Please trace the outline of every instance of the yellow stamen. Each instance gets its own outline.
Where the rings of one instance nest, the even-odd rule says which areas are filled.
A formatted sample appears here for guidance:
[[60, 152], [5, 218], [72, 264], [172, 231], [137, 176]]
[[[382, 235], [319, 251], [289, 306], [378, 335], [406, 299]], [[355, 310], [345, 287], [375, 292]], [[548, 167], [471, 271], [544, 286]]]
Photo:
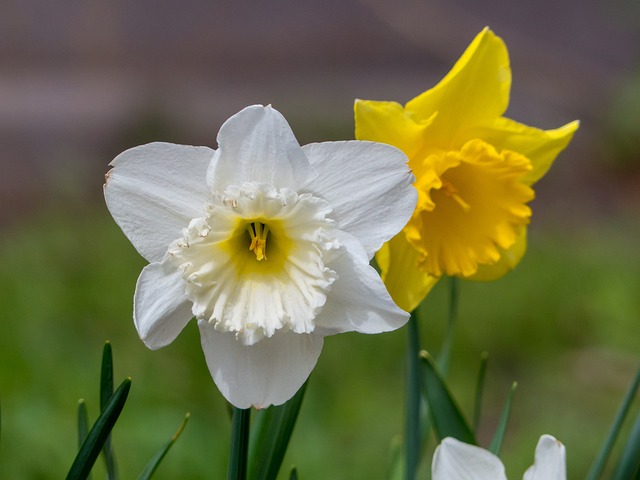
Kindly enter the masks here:
[[254, 252], [258, 261], [267, 260], [266, 251], [266, 242], [269, 231], [268, 226], [260, 222], [253, 222], [249, 224], [248, 223], [246, 228], [250, 235], [251, 239], [251, 243], [249, 249]]
[[467, 213], [472, 207], [462, 199], [458, 194], [458, 190], [449, 182], [443, 181], [441, 189], [445, 194], [451, 198]]

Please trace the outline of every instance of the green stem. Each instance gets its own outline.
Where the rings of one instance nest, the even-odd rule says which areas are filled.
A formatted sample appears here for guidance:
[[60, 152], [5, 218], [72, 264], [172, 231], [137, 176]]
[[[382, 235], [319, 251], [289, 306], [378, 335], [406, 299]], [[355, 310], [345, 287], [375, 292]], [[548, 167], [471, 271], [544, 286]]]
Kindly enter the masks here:
[[246, 480], [247, 476], [248, 443], [249, 437], [250, 409], [240, 409], [234, 406], [232, 412], [232, 423], [231, 442], [230, 459], [227, 480]]
[[415, 480], [421, 447], [420, 420], [421, 381], [419, 359], [419, 334], [417, 318], [414, 310], [411, 315], [408, 325], [408, 346], [406, 396], [406, 422], [405, 426], [406, 458], [406, 463], [405, 480]]
[[625, 418], [629, 410], [636, 393], [640, 387], [640, 371], [639, 369], [617, 412], [609, 433], [601, 450], [596, 459], [592, 465], [587, 477], [588, 480], [596, 480], [601, 477], [603, 470], [617, 438]]
[[459, 292], [458, 279], [457, 277], [450, 277], [449, 280], [450, 285], [449, 306], [449, 314], [445, 334], [437, 363], [439, 370], [444, 377], [446, 377], [448, 372], [451, 357], [453, 341], [453, 332], [457, 317]]

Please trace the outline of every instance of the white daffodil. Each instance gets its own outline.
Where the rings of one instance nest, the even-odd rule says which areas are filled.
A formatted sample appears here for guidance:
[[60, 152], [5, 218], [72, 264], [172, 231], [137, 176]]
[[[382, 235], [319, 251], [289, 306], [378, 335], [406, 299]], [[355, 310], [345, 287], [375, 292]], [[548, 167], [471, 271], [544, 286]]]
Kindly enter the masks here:
[[316, 364], [325, 336], [348, 331], [376, 333], [397, 329], [407, 321], [409, 315], [395, 305], [369, 261], [377, 250], [404, 227], [415, 207], [417, 196], [405, 155], [393, 147], [371, 142], [352, 141], [317, 143], [300, 147], [284, 117], [270, 106], [249, 106], [225, 122], [218, 133], [218, 149], [158, 143], [131, 148], [114, 159], [106, 176], [105, 196], [109, 211], [140, 254], [150, 262], [138, 279], [134, 299], [134, 323], [143, 342], [153, 350], [171, 343], [193, 316], [197, 319], [206, 360], [215, 383], [226, 398], [238, 408], [263, 407], [285, 403], [300, 387]]
[[[479, 447], [464, 443], [448, 436], [436, 449], [433, 459], [432, 468], [432, 480], [506, 480], [505, 468], [499, 458], [489, 451]], [[535, 452], [535, 460], [533, 465], [529, 467], [523, 476], [523, 480], [566, 480], [566, 461], [565, 446], [551, 435], [543, 435], [539, 440]]]

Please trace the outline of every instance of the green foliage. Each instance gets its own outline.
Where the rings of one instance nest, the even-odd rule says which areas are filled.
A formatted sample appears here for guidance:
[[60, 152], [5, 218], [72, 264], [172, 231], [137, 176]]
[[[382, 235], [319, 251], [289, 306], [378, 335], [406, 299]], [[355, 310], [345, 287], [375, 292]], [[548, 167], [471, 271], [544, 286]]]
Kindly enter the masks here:
[[230, 458], [227, 476], [227, 480], [246, 480], [247, 476], [248, 453], [251, 409], [240, 409], [234, 406], [232, 409], [232, 431], [230, 443]]
[[84, 480], [89, 474], [95, 462], [119, 416], [126, 401], [130, 389], [131, 383], [131, 379], [125, 379], [111, 397], [85, 439], [71, 467], [67, 476], [67, 480]]
[[[132, 299], [136, 279], [146, 262], [136, 253], [103, 207], [77, 202], [4, 228], [0, 243], [0, 312], [0, 379], [2, 383], [2, 447], [0, 451], [0, 478], [43, 479], [65, 477], [77, 444], [77, 398], [85, 397], [88, 405], [99, 405], [98, 390], [85, 387], [94, 383], [97, 369], [96, 352], [108, 337], [117, 350], [116, 377], [132, 376], [137, 384], [111, 436], [122, 478], [135, 478], [145, 461], [157, 453], [159, 432], [176, 431], [176, 412], [192, 411], [189, 426], [153, 478], [224, 478], [228, 458], [229, 422], [225, 414], [226, 404], [213, 384], [200, 349], [197, 327], [190, 324], [171, 346], [151, 352], [139, 340], [132, 322]], [[504, 388], [516, 378], [519, 382], [517, 399], [501, 453], [510, 477], [517, 478], [531, 463], [536, 439], [543, 433], [552, 433], [567, 446], [568, 470], [575, 479], [584, 477], [610, 422], [637, 366], [637, 322], [640, 317], [640, 258], [634, 239], [640, 235], [636, 218], [603, 220], [595, 227], [576, 225], [558, 230], [540, 230], [540, 216], [530, 231], [529, 252], [516, 270], [495, 283], [459, 282], [460, 300], [447, 384], [462, 410], [472, 416], [480, 352], [489, 350], [493, 362], [485, 381], [482, 414], [475, 436], [482, 445], [489, 445], [504, 403]], [[296, 466], [306, 480], [380, 478], [387, 467], [390, 439], [402, 431], [406, 331], [373, 336], [348, 334], [327, 338], [283, 463]], [[438, 354], [447, 325], [449, 288], [441, 281], [419, 313], [421, 347]], [[104, 478], [105, 467], [97, 461], [93, 477]], [[623, 446], [619, 440], [610, 457], [619, 460]], [[619, 439], [627, 439], [631, 427], [623, 424]], [[39, 462], [33, 462], [25, 452], [39, 452]], [[289, 469], [282, 469], [278, 480], [289, 478]], [[629, 413], [632, 419], [639, 409], [633, 404]], [[422, 454], [428, 459], [432, 443]], [[614, 461], [604, 475], [613, 474]]]
[[426, 352], [422, 352], [420, 356], [422, 362], [424, 377], [424, 395], [427, 400], [429, 408], [431, 421], [438, 443], [446, 437], [453, 437], [461, 441], [474, 445], [478, 444], [474, 434], [464, 417], [457, 403], [451, 394], [444, 380], [438, 371], [433, 360]]
[[155, 472], [167, 453], [183, 432], [190, 417], [190, 413], [187, 413], [183, 421], [177, 431], [165, 445], [153, 456], [140, 475], [139, 474], [138, 480], [149, 480]]
[[257, 412], [252, 425], [252, 432], [250, 437], [249, 478], [253, 480], [275, 480], [278, 474], [293, 432], [307, 387], [308, 382], [305, 382], [298, 392], [288, 401], [284, 405], [270, 407]]

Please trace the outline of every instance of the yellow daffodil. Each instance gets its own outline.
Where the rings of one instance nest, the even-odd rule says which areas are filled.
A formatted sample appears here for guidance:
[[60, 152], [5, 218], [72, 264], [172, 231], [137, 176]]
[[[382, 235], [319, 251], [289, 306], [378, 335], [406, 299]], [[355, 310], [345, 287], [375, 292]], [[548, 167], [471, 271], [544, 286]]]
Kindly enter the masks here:
[[407, 322], [409, 315], [394, 304], [376, 271], [369, 264], [376, 250], [403, 228], [414, 210], [417, 196], [405, 154], [396, 148], [384, 144], [358, 141], [315, 143], [301, 147], [283, 116], [270, 106], [251, 105], [224, 122], [217, 137], [218, 149], [161, 143], [148, 144], [124, 151], [111, 164], [104, 188], [107, 205], [113, 217], [142, 256], [150, 262], [141, 272], [134, 296], [134, 322], [141, 340], [153, 350], [171, 343], [193, 316], [197, 319], [205, 357], [212, 376], [223, 395], [238, 409], [282, 404], [294, 395], [315, 366], [326, 336], [344, 332], [378, 333], [397, 329]]
[[546, 173], [556, 157], [567, 145], [578, 127], [578, 121], [553, 130], [541, 130], [518, 123], [502, 116], [508, 106], [511, 78], [508, 53], [504, 42], [489, 29], [484, 29], [473, 41], [451, 70], [439, 84], [408, 102], [404, 107], [396, 102], [355, 100], [356, 139], [385, 142], [403, 150], [409, 157], [419, 195], [417, 207], [403, 231], [384, 246], [376, 256], [383, 279], [394, 299], [403, 309], [413, 310], [442, 275], [481, 280], [492, 280], [500, 277], [516, 266], [526, 251], [526, 229], [531, 213], [528, 203], [535, 197], [531, 186]]

